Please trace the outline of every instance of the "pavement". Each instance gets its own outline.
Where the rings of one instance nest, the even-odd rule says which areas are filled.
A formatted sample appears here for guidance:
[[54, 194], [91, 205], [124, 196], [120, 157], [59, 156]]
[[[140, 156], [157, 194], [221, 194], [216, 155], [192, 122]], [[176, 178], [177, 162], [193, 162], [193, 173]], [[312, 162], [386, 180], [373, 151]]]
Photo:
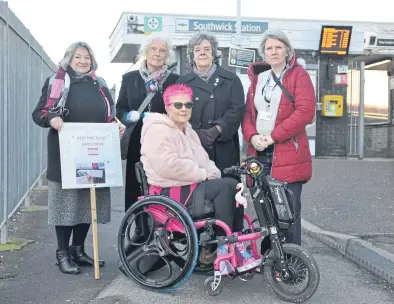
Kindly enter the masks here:
[[393, 225], [394, 211], [394, 185], [392, 181], [394, 177], [394, 159], [313, 159], [313, 177], [303, 188], [303, 203], [302, 217], [322, 229], [350, 235], [361, 235], [375, 233], [394, 233]]
[[303, 188], [303, 208], [302, 212], [304, 233], [309, 235], [336, 249], [351, 260], [394, 285], [394, 228], [393, 224], [394, 214], [394, 185], [392, 181], [394, 174], [394, 159], [315, 159], [313, 165], [313, 179]]
[[[308, 303], [336, 303], [340, 304], [355, 303], [393, 303], [394, 295], [394, 286], [385, 272], [391, 269], [394, 260], [386, 254], [393, 248], [393, 238], [390, 232], [393, 212], [391, 200], [394, 188], [388, 180], [393, 174], [394, 161], [378, 160], [371, 161], [367, 160], [315, 159], [314, 164], [314, 176], [311, 182], [305, 185], [303, 192], [303, 245], [312, 252], [319, 266], [321, 276], [319, 289]], [[26, 240], [27, 245], [20, 250], [0, 251], [0, 304], [47, 304], [74, 303], [78, 304], [165, 303], [227, 303], [234, 301], [238, 303], [284, 303], [271, 293], [262, 275], [257, 274], [252, 281], [226, 280], [222, 294], [214, 298], [207, 296], [203, 289], [204, 276], [194, 275], [176, 292], [169, 295], [150, 292], [140, 288], [118, 271], [117, 236], [118, 227], [123, 215], [123, 188], [112, 188], [112, 221], [106, 225], [99, 225], [99, 247], [100, 259], [106, 260], [106, 267], [100, 268], [101, 280], [94, 280], [93, 269], [84, 268], [81, 274], [74, 276], [62, 274], [54, 264], [55, 260], [56, 241], [54, 229], [47, 225], [47, 193], [45, 188], [39, 188], [32, 193], [32, 208], [19, 210], [12, 219], [10, 236]], [[88, 252], [92, 253], [92, 240], [90, 231], [87, 241]], [[387, 262], [381, 271], [382, 257], [387, 257]]]
[[[225, 279], [223, 291], [219, 296], [211, 297], [205, 294], [203, 284], [205, 277], [200, 275], [192, 275], [187, 282], [173, 294], [159, 294], [142, 289], [122, 275], [117, 278], [93, 299], [88, 303], [93, 304], [149, 304], [185, 304], [231, 303], [256, 304], [282, 304], [287, 303], [280, 300], [270, 290], [262, 275], [256, 274], [252, 281], [243, 282], [238, 279], [233, 280]], [[368, 304], [373, 303], [384, 304], [393, 303], [394, 293], [394, 287], [350, 262], [335, 250], [306, 235], [303, 235], [304, 246], [310, 250], [318, 263], [320, 271], [320, 285], [316, 293], [307, 303], [314, 304]]]
[[[99, 245], [99, 258], [106, 260], [106, 266], [100, 269], [101, 280], [94, 280], [94, 270], [90, 268], [84, 268], [81, 274], [73, 276], [60, 273], [55, 263], [55, 253], [57, 246], [54, 227], [48, 226], [48, 215], [46, 209], [31, 208], [39, 211], [21, 210], [11, 219], [10, 236], [24, 239], [30, 243], [21, 250], [5, 251], [0, 251], [0, 304], [36, 304], [85, 303], [96, 295], [119, 275], [119, 271], [117, 267], [118, 260], [117, 245], [117, 230], [123, 215], [123, 200], [119, 199], [123, 196], [122, 189], [115, 187], [112, 191], [113, 204], [110, 223], [105, 225], [98, 225]], [[43, 188], [34, 192], [31, 201], [34, 206], [47, 206], [47, 190]], [[86, 242], [87, 252], [93, 257], [91, 228]]]

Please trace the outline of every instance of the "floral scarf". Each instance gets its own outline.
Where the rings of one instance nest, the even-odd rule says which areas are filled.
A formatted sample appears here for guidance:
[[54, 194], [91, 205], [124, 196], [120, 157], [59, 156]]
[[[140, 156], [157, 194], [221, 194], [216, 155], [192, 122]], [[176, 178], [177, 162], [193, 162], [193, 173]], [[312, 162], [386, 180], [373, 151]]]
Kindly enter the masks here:
[[161, 81], [166, 74], [168, 70], [168, 69], [167, 65], [164, 65], [160, 70], [153, 73], [149, 72], [146, 61], [145, 59], [141, 64], [139, 71], [142, 78], [143, 78], [147, 92], [155, 92], [157, 91], [162, 92], [162, 85]]

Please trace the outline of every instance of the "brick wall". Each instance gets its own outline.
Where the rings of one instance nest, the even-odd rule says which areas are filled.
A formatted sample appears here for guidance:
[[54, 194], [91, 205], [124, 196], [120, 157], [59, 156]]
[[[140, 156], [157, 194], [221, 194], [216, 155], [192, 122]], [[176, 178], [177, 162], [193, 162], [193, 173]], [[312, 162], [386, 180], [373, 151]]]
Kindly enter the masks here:
[[316, 118], [316, 128], [315, 151], [315, 156], [327, 156], [344, 157], [347, 153], [347, 112], [346, 105], [347, 85], [334, 85], [334, 75], [336, 74], [338, 65], [348, 65], [347, 59], [336, 59], [336, 60], [325, 57], [320, 57], [320, 63], [318, 57], [315, 52], [307, 50], [296, 50], [296, 52], [300, 57], [306, 61], [307, 67], [315, 65], [319, 70], [317, 87], [317, 101], [320, 102], [323, 95], [340, 95], [344, 96], [344, 113], [343, 117], [337, 118], [329, 118], [321, 116], [321, 111], [317, 111]]
[[346, 105], [347, 85], [334, 85], [334, 76], [339, 65], [348, 65], [347, 58], [341, 59], [330, 59], [326, 57], [320, 57], [319, 74], [319, 101], [323, 95], [342, 95], [344, 98], [344, 107], [343, 116], [338, 118], [324, 117], [321, 116], [321, 111], [318, 111], [316, 117], [316, 156], [330, 156], [343, 157], [347, 155], [347, 134], [348, 130], [347, 123], [347, 109]]

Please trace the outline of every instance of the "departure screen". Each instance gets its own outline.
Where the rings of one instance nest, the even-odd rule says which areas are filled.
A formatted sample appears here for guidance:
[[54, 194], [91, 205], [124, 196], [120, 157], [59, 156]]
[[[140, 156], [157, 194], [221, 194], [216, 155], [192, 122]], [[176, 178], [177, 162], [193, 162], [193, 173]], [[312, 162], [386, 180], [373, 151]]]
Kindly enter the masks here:
[[322, 26], [319, 49], [321, 55], [322, 54], [345, 56], [348, 55], [352, 30], [352, 26]]

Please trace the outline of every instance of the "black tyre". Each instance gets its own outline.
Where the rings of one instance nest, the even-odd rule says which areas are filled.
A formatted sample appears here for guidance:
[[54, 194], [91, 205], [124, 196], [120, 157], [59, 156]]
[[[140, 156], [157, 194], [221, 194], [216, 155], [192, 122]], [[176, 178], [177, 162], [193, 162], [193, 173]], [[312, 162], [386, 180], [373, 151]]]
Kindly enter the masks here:
[[[181, 286], [189, 277], [193, 271], [196, 264], [198, 253], [198, 242], [197, 233], [193, 221], [182, 205], [167, 197], [161, 196], [149, 196], [135, 203], [126, 213], [120, 225], [118, 236], [118, 249], [120, 260], [123, 266], [123, 270], [127, 276], [140, 286], [149, 290], [160, 292], [172, 292]], [[140, 213], [145, 213], [150, 231], [148, 237], [143, 241], [137, 244], [133, 242], [133, 251], [130, 255], [125, 253], [130, 245], [130, 237], [129, 235], [133, 221]], [[165, 212], [169, 219], [166, 223], [157, 223], [153, 218], [152, 214], [142, 210], [150, 205], [158, 205], [165, 208]], [[169, 276], [161, 281], [156, 278], [147, 278], [146, 274], [161, 267], [169, 267]], [[181, 234], [176, 232], [170, 235], [167, 231], [167, 224], [172, 219], [176, 219], [181, 223], [185, 232]], [[180, 243], [185, 246], [181, 250], [168, 241], [174, 236], [180, 240], [178, 244]], [[172, 268], [175, 264], [180, 266], [177, 273], [174, 273]], [[159, 244], [159, 247], [154, 248], [154, 244]], [[152, 242], [154, 238], [156, 243]]]
[[[267, 257], [267, 260], [272, 259], [273, 263], [267, 263], [264, 267], [264, 274], [269, 286], [276, 295], [282, 300], [293, 303], [301, 303], [311, 298], [314, 294], [319, 286], [320, 276], [318, 266], [311, 253], [300, 246], [293, 244], [284, 244], [282, 247], [287, 261], [290, 277], [285, 279], [282, 275], [279, 263], [280, 262], [275, 260], [275, 254], [273, 250], [271, 250]], [[301, 283], [305, 283], [305, 287], [298, 291], [292, 292], [291, 288], [300, 285]], [[308, 278], [305, 277], [307, 273]]]

